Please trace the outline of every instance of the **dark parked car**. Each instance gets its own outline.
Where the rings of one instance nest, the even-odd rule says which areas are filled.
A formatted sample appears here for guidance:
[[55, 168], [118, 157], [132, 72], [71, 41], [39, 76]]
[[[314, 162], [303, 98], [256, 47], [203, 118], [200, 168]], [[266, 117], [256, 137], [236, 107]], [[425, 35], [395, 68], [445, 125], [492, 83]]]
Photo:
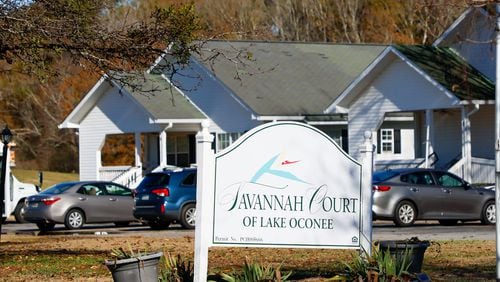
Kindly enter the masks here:
[[160, 172], [148, 173], [136, 189], [134, 215], [136, 218], [146, 222], [152, 229], [160, 229], [167, 228], [171, 223], [176, 222], [180, 223], [184, 228], [191, 229], [195, 228], [196, 210], [196, 168], [185, 168], [183, 169], [165, 170]]
[[25, 202], [24, 215], [24, 219], [29, 222], [36, 223], [40, 230], [49, 230], [54, 228], [55, 224], [59, 223], [63, 223], [67, 229], [79, 229], [86, 223], [98, 223], [113, 222], [118, 226], [126, 226], [132, 221], [136, 221], [133, 215], [133, 207], [134, 203], [132, 190], [118, 184], [110, 182], [94, 181], [85, 181], [81, 182], [64, 182], [50, 187], [36, 195], [28, 197]]
[[418, 219], [437, 220], [444, 225], [455, 225], [459, 220], [464, 221], [480, 220], [484, 224], [492, 224], [496, 223], [495, 191], [488, 189], [473, 187], [459, 177], [448, 172], [431, 169], [401, 169], [378, 171], [373, 174], [373, 213], [374, 219], [392, 219], [397, 226], [410, 226]]

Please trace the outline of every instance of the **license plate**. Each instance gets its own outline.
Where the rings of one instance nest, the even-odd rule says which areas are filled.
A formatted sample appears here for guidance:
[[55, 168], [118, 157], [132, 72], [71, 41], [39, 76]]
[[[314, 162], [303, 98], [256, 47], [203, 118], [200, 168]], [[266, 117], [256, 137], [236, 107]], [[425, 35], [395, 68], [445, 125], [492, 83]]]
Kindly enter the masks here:
[[141, 200], [149, 200], [149, 195], [142, 195]]
[[30, 204], [30, 207], [37, 208], [38, 207], [38, 203], [34, 203]]

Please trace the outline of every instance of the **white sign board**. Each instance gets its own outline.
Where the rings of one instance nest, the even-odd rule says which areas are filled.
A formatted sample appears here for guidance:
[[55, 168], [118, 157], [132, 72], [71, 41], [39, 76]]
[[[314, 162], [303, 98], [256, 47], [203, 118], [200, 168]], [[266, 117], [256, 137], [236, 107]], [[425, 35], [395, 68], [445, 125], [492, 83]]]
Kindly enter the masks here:
[[361, 165], [344, 152], [332, 139], [317, 129], [305, 124], [290, 122], [265, 124], [245, 134], [226, 150], [215, 156], [215, 182], [213, 204], [213, 228], [211, 245], [268, 247], [360, 248], [361, 196]]

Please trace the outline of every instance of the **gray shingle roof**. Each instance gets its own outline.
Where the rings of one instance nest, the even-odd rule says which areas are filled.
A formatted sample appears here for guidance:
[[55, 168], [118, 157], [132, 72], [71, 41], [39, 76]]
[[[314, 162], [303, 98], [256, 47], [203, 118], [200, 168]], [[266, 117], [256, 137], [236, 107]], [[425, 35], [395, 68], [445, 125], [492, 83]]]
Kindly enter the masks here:
[[428, 75], [447, 89], [461, 100], [495, 100], [495, 84], [461, 57], [455, 53], [452, 49], [422, 45], [399, 45], [394, 47], [412, 61]]
[[[348, 85], [388, 46], [380, 45], [354, 45], [274, 42], [224, 41], [209, 41], [202, 52], [200, 61], [210, 70], [245, 103], [259, 115], [286, 116], [298, 116], [308, 114], [321, 114]], [[203, 60], [222, 50], [224, 55], [220, 55], [217, 59], [210, 61]], [[237, 59], [238, 54], [243, 60]], [[242, 79], [234, 78], [238, 76]]]
[[171, 87], [165, 79], [159, 75], [147, 74], [145, 76], [145, 80], [140, 82], [139, 87], [132, 88], [129, 86], [125, 86], [125, 89], [156, 119], [205, 119], [206, 117], [175, 88]]

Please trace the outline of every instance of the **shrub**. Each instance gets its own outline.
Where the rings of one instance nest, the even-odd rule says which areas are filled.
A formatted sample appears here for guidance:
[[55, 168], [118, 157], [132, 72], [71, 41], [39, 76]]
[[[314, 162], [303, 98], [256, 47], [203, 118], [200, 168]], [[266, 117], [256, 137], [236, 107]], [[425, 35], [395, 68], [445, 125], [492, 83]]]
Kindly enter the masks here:
[[346, 270], [344, 274], [333, 277], [330, 281], [381, 281], [379, 282], [388, 281], [410, 281], [414, 277], [407, 271], [411, 263], [411, 250], [406, 247], [402, 259], [398, 259], [393, 256], [388, 249], [384, 250], [374, 249], [373, 253], [371, 257], [366, 256], [356, 256], [351, 263], [345, 263], [346, 267]]
[[257, 263], [253, 262], [249, 262], [247, 258], [243, 266], [242, 272], [233, 276], [227, 274], [221, 273], [222, 281], [231, 282], [256, 282], [287, 281], [291, 274], [291, 271], [284, 275], [283, 276], [280, 269], [281, 265], [274, 268], [271, 266], [264, 267]]
[[187, 261], [182, 258], [179, 254], [175, 257], [171, 256], [171, 254], [167, 252], [163, 259], [163, 263], [161, 264], [160, 269], [159, 281], [170, 282], [190, 282], [194, 280], [194, 266], [191, 261]]

